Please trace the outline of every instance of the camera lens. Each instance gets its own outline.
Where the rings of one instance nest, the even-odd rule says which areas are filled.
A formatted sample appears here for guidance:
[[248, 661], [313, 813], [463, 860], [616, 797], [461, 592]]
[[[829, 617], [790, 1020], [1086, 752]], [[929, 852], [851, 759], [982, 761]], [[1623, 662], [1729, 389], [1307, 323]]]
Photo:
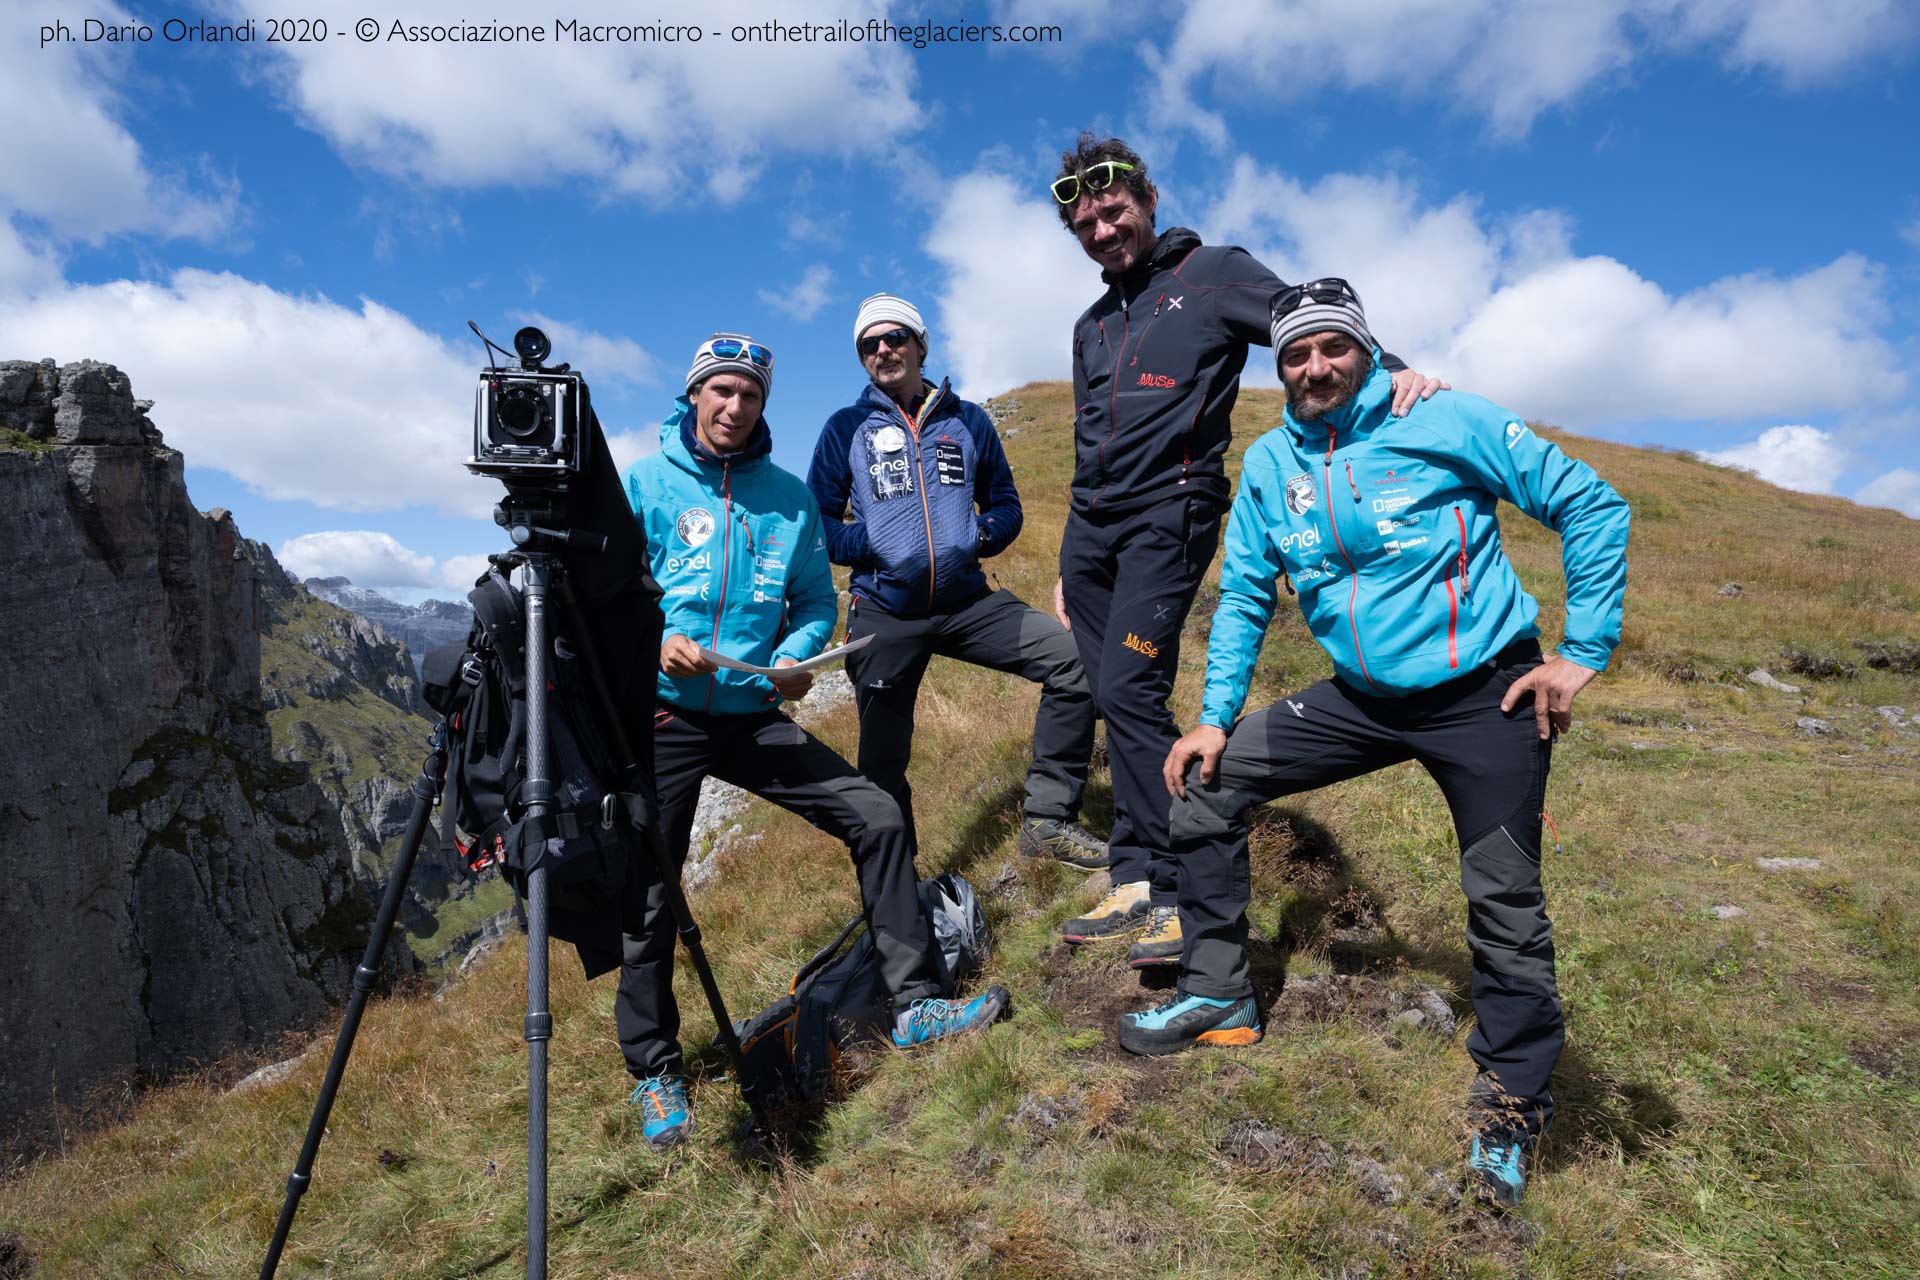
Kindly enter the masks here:
[[[501, 428], [516, 441], [546, 443], [551, 441], [551, 410], [546, 398], [536, 386], [525, 383], [513, 383], [501, 388], [495, 402], [495, 418]], [[546, 428], [544, 440], [532, 440]]]
[[528, 326], [518, 330], [514, 336], [513, 342], [516, 353], [526, 362], [537, 363], [543, 361], [551, 350], [551, 343], [543, 331], [536, 327]]

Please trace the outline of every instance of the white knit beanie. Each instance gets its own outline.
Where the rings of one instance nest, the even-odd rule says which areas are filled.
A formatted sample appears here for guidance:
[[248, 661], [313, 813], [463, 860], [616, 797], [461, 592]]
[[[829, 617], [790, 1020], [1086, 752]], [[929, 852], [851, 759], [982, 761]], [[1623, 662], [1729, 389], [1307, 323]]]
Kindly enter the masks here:
[[927, 329], [919, 311], [912, 303], [889, 293], [877, 293], [864, 300], [859, 306], [854, 331], [856, 342], [872, 325], [889, 322], [907, 327], [920, 341], [924, 347], [927, 343]]

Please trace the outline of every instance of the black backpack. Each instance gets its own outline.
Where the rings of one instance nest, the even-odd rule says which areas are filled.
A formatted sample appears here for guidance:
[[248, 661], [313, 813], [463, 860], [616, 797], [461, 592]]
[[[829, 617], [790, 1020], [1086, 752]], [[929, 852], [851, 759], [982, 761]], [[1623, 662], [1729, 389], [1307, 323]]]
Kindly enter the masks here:
[[604, 738], [591, 711], [578, 660], [557, 631], [549, 638], [547, 717], [553, 808], [542, 821], [527, 820], [524, 807], [527, 713], [525, 626], [521, 594], [498, 569], [491, 569], [468, 595], [476, 618], [465, 644], [436, 648], [423, 663], [423, 696], [445, 719], [448, 753], [441, 809], [443, 838], [474, 873], [496, 865], [523, 896], [528, 873], [544, 864], [555, 889], [592, 880], [621, 885], [629, 852], [639, 853], [629, 816], [642, 812], [637, 796], [617, 791]]
[[[734, 1025], [742, 1048], [742, 1094], [767, 1113], [825, 1101], [849, 1072], [851, 1054], [886, 1037], [892, 1021], [891, 998], [882, 981], [877, 953], [870, 932], [858, 931], [864, 918], [855, 915], [831, 942], [807, 961], [795, 975], [789, 993], [758, 1014]], [[951, 994], [961, 979], [979, 969], [990, 955], [991, 941], [984, 915], [970, 883], [956, 873], [946, 872], [919, 883], [920, 904], [931, 923], [943, 994]]]

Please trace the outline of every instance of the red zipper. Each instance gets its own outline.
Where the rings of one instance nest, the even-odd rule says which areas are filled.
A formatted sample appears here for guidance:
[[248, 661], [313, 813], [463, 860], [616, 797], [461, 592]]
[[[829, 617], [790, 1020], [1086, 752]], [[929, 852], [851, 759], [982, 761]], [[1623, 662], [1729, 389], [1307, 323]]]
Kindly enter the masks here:
[[[724, 524], [722, 558], [722, 571], [719, 593], [715, 608], [712, 638], [709, 647], [718, 652], [717, 648], [724, 609], [725, 594], [730, 566], [730, 547], [732, 520], [730, 489], [730, 463], [723, 462], [723, 514]], [[718, 676], [717, 669], [709, 678], [709, 690], [703, 710], [710, 712], [712, 699]]]
[[1357, 570], [1345, 549], [1338, 532], [1337, 520], [1332, 501], [1331, 480], [1331, 461], [1336, 443], [1336, 431], [1329, 426], [1328, 431], [1329, 440], [1323, 470], [1328, 522], [1337, 547], [1349, 569], [1351, 580], [1349, 607], [1349, 620], [1355, 647], [1355, 653], [1363, 676], [1371, 686], [1376, 687], [1367, 671], [1358, 630], [1355, 610], [1358, 586]]
[[[1445, 582], [1449, 599], [1448, 649], [1450, 669], [1458, 669], [1457, 642], [1457, 624], [1460, 604], [1466, 599], [1470, 588], [1468, 573], [1468, 560], [1465, 521], [1460, 509], [1457, 505], [1453, 508], [1459, 531], [1459, 551], [1454, 572], [1446, 577]], [[1456, 594], [1455, 583], [1456, 576], [1459, 582], [1459, 590]]]

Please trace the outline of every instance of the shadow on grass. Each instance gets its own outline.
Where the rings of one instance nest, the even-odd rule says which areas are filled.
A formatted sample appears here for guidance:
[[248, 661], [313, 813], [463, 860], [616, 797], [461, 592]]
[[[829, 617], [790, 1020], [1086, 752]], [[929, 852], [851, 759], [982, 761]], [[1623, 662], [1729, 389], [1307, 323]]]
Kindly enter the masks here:
[[[1331, 831], [1306, 815], [1281, 808], [1265, 808], [1253, 814], [1249, 839], [1256, 896], [1286, 896], [1272, 937], [1249, 940], [1248, 960], [1262, 1013], [1271, 1026], [1293, 956], [1306, 952], [1324, 955], [1336, 974], [1381, 978], [1411, 969], [1441, 976], [1456, 1012], [1471, 1010], [1472, 961], [1463, 935], [1456, 945], [1426, 947], [1395, 933], [1386, 922], [1382, 902], [1355, 869]], [[1540, 1152], [1543, 1168], [1575, 1164], [1597, 1149], [1631, 1160], [1646, 1157], [1680, 1126], [1682, 1114], [1666, 1096], [1646, 1083], [1623, 1080], [1595, 1065], [1574, 1038], [1563, 1049], [1552, 1079], [1556, 1100], [1556, 1121]]]

